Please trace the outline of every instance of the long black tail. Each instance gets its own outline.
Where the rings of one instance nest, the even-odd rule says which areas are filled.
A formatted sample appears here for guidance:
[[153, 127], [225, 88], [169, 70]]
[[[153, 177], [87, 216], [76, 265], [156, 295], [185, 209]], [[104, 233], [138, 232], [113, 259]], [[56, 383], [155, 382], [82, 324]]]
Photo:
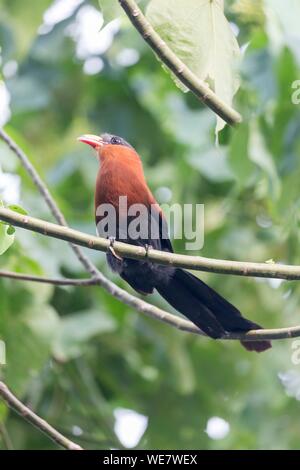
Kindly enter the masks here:
[[[166, 281], [160, 282], [156, 289], [165, 300], [177, 310], [188, 318], [205, 333], [209, 336], [216, 339], [221, 337], [228, 332], [246, 332], [253, 329], [260, 329], [261, 327], [243, 317], [237, 308], [236, 308], [203, 282], [199, 279], [190, 273], [181, 269], [176, 269], [173, 276]], [[268, 341], [241, 341], [241, 343], [247, 350], [261, 352], [270, 348], [272, 344]]]

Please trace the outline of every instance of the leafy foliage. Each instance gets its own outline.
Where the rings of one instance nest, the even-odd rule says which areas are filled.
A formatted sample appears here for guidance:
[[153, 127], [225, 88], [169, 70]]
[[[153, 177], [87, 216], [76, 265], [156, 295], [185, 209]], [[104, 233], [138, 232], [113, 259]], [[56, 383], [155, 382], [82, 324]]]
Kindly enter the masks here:
[[122, 10], [118, 2], [113, 2], [110, 0], [99, 0], [99, 6], [104, 18], [105, 22], [108, 22], [114, 19], [120, 15]]
[[[240, 50], [236, 39], [231, 28], [224, 15], [223, 11], [224, 7], [223, 0], [205, 0], [197, 2], [190, 0], [173, 0], [166, 2], [159, 0], [150, 0], [147, 9], [147, 17], [155, 29], [182, 61], [201, 79], [207, 82], [224, 102], [231, 105], [233, 97], [237, 90], [239, 85], [237, 74], [237, 62], [240, 55]], [[217, 123], [217, 133], [224, 128], [225, 122], [219, 117]]]
[[12, 234], [9, 226], [6, 225], [2, 223], [0, 225], [0, 255], [2, 255], [12, 244], [14, 240], [14, 230]]
[[[2, 222], [0, 224], [0, 255], [1, 255], [13, 244], [14, 240], [14, 232], [15, 232], [14, 228]], [[0, 199], [0, 207], [3, 207], [3, 203]]]
[[[193, 97], [176, 88], [127, 20], [102, 26], [98, 2], [83, 1], [66, 17], [37, 31], [49, 2], [38, 0], [27, 2], [1, 0], [0, 29], [2, 76], [10, 94], [12, 115], [6, 129], [28, 154], [50, 188], [72, 227], [94, 234], [93, 191], [97, 163], [88, 148], [81, 147], [76, 141], [77, 135], [107, 131], [120, 134], [137, 148], [143, 159], [147, 180], [161, 203], [166, 192], [174, 203], [205, 203], [205, 244], [201, 253], [205, 256], [300, 264], [299, 242], [300, 108], [291, 101], [292, 82], [300, 77], [298, 18], [293, 0], [262, 2], [264, 21], [247, 17], [246, 2], [225, 2], [227, 18], [239, 27], [238, 41], [241, 46], [248, 44], [241, 64], [242, 85], [236, 97], [236, 107], [244, 115], [244, 124], [236, 129], [225, 128], [220, 134], [220, 146], [216, 148], [214, 142], [214, 116]], [[98, 287], [65, 288], [36, 285], [0, 279], [0, 336], [7, 344], [7, 364], [0, 369], [0, 374], [18, 395], [52, 424], [87, 448], [119, 448], [121, 444], [114, 428], [116, 408], [133, 409], [149, 418], [146, 432], [137, 444], [138, 448], [232, 449], [299, 448], [299, 395], [285, 393], [288, 377], [300, 376], [299, 365], [292, 364], [292, 341], [275, 342], [271, 351], [261, 355], [248, 354], [235, 342], [217, 342], [182, 333], [138, 314], [105, 293]], [[212, 275], [201, 273], [201, 277], [235, 304], [250, 318], [270, 328], [298, 324], [299, 283]], [[0, 268], [29, 273], [81, 277], [85, 275], [70, 249], [62, 242], [17, 230], [14, 244], [0, 256]], [[4, 173], [21, 176], [21, 190], [11, 202], [1, 185], [3, 203], [20, 205], [31, 215], [51, 219], [44, 204], [13, 154], [0, 142], [0, 164]], [[5, 426], [15, 448], [55, 448], [48, 440], [0, 403], [0, 430]], [[86, 46], [84, 56], [78, 54], [81, 26], [88, 14], [90, 25], [97, 23], [96, 32], [89, 26], [89, 34], [101, 34], [102, 53]], [[205, 431], [208, 419], [217, 415], [229, 423], [230, 431], [223, 439], [215, 440]], [[90, 251], [90, 256], [103, 272], [120, 284], [107, 270], [104, 256]], [[176, 251], [184, 251], [184, 242], [174, 241]], [[150, 300], [165, 308], [159, 297], [153, 296]], [[0, 225], [3, 234], [7, 237], [7, 226]], [[0, 435], [0, 447], [6, 447]]]

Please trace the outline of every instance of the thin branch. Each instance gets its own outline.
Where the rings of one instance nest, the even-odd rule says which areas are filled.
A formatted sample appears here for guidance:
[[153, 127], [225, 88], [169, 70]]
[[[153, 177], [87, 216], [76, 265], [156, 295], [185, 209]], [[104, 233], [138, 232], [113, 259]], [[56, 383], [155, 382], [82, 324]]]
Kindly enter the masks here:
[[219, 116], [230, 125], [234, 125], [240, 123], [242, 119], [241, 115], [231, 107], [224, 102], [206, 85], [204, 81], [198, 78], [177, 56], [162, 39], [156, 32], [141, 11], [134, 0], [118, 0], [121, 6], [129, 18], [133, 25], [159, 58], [192, 93], [209, 107]]
[[[258, 263], [227, 260], [222, 260], [178, 254], [151, 249], [147, 251], [144, 247], [138, 246], [116, 241], [114, 244], [114, 250], [119, 256], [135, 259], [144, 259], [146, 258], [155, 263], [195, 270], [224, 274], [237, 275], [251, 277], [276, 278], [290, 280], [300, 280], [300, 266], [285, 265], [273, 263]], [[51, 237], [67, 241], [74, 244], [98, 251], [106, 252], [110, 245], [110, 240], [87, 234], [81, 232], [67, 227], [63, 227], [43, 220], [23, 215], [10, 210], [0, 207], [0, 220], [4, 221], [10, 224]]]
[[83, 450], [81, 447], [60, 433], [44, 420], [37, 415], [20, 401], [9, 389], [4, 382], [0, 381], [0, 395], [10, 408], [13, 408], [18, 414], [45, 434], [52, 440], [58, 444], [62, 447], [68, 450]]
[[90, 286], [98, 284], [98, 280], [94, 278], [84, 279], [57, 278], [51, 278], [24, 274], [1, 270], [0, 273], [0, 278], [8, 278], [20, 281], [26, 281], [33, 282], [42, 283], [60, 286]]
[[7, 431], [6, 427], [4, 423], [0, 423], [0, 434], [1, 438], [6, 450], [14, 450], [12, 442], [10, 437]]
[[[38, 219], [20, 214], [5, 208], [0, 208], [0, 220], [25, 229], [31, 231], [55, 238], [78, 244], [84, 247], [100, 251], [106, 251], [111, 243], [108, 240], [98, 237], [91, 236], [75, 230]], [[96, 277], [93, 282], [102, 286], [118, 299], [140, 312], [170, 325], [178, 329], [204, 336], [206, 335], [192, 323], [188, 321], [164, 311], [126, 292], [107, 280], [105, 284], [100, 279]], [[131, 258], [140, 259], [147, 257], [151, 260], [165, 264], [171, 264], [174, 266], [181, 266], [180, 258], [190, 258], [186, 256], [152, 250], [147, 254], [144, 248], [137, 247], [119, 242], [115, 242], [114, 249], [118, 254]], [[253, 330], [243, 334], [228, 334], [221, 339], [251, 340], [272, 339], [280, 339], [296, 337], [300, 336], [300, 326], [295, 327], [265, 330]], [[261, 264], [260, 266], [268, 268], [270, 265]], [[243, 271], [242, 275], [248, 275], [250, 274]], [[291, 267], [285, 266], [285, 268], [295, 268]]]

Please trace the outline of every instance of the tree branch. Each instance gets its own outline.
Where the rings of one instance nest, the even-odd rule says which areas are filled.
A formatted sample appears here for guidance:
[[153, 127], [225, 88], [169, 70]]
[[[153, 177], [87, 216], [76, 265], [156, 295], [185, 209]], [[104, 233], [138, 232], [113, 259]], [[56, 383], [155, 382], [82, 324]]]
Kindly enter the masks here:
[[[300, 280], [300, 266], [284, 265], [273, 263], [258, 263], [227, 260], [222, 260], [178, 254], [151, 249], [147, 251], [144, 247], [138, 246], [116, 241], [114, 244], [114, 250], [118, 255], [134, 259], [144, 259], [146, 258], [155, 263], [195, 270], [224, 274], [237, 275], [251, 277], [276, 278], [290, 280]], [[54, 238], [60, 239], [68, 242], [74, 244], [98, 251], [106, 252], [110, 246], [110, 240], [83, 233], [70, 228], [64, 227], [35, 218], [23, 215], [5, 208], [0, 208], [0, 220], [4, 221], [14, 226], [16, 226]]]
[[[4, 221], [16, 226], [51, 237], [78, 244], [84, 247], [100, 251], [107, 251], [110, 245], [109, 240], [89, 235], [83, 233], [72, 229], [20, 214], [5, 208], [0, 208], [0, 220]], [[185, 331], [198, 334], [205, 336], [206, 335], [192, 323], [188, 321], [164, 311], [126, 292], [107, 280], [105, 287], [112, 295], [138, 311], [172, 326]], [[136, 259], [142, 259], [147, 256], [149, 260], [162, 264], [168, 264], [174, 266], [189, 266], [189, 256], [179, 255], [153, 250], [147, 251], [143, 248], [119, 242], [115, 242], [114, 249], [120, 255]], [[253, 330], [244, 334], [228, 334], [221, 339], [251, 340], [272, 339], [279, 339], [290, 338], [300, 336], [300, 326], [298, 327], [264, 330]], [[272, 267], [274, 265], [269, 265], [250, 263], [245, 263], [249, 265], [253, 264], [263, 269]], [[103, 286], [103, 281], [96, 277], [93, 280], [94, 283]], [[298, 277], [300, 268], [291, 266], [278, 266], [278, 268], [292, 268], [298, 271]], [[243, 269], [240, 274], [249, 276], [250, 274]], [[224, 261], [225, 266], [235, 262]], [[265, 272], [260, 272], [260, 276], [265, 277]], [[182, 258], [186, 260], [185, 263], [180, 263]], [[205, 270], [211, 270], [207, 265]], [[285, 275], [290, 274], [290, 272], [286, 272]]]
[[42, 283], [60, 286], [90, 286], [99, 284], [96, 278], [82, 279], [58, 278], [51, 278], [39, 276], [24, 274], [1, 270], [0, 273], [0, 278], [8, 278], [20, 281], [26, 281], [33, 282]]
[[209, 107], [219, 116], [230, 125], [239, 124], [242, 120], [241, 115], [231, 107], [224, 102], [206, 85], [204, 81], [198, 78], [177, 56], [161, 38], [156, 32], [141, 11], [134, 0], [119, 0], [120, 5], [124, 10], [133, 25], [159, 58], [192, 93]]
[[68, 450], [84, 450], [80, 446], [70, 440], [66, 437], [60, 433], [44, 420], [37, 415], [20, 401], [9, 389], [4, 382], [0, 381], [0, 395], [10, 408], [14, 409], [18, 414], [45, 434], [52, 440], [64, 448]]

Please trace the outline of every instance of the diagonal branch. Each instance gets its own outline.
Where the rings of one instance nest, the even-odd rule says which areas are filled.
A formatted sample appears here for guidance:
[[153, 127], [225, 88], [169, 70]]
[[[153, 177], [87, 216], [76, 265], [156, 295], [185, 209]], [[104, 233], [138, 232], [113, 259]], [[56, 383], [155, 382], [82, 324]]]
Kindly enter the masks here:
[[83, 450], [80, 446], [70, 440], [55, 429], [43, 419], [37, 415], [20, 401], [9, 389], [4, 382], [0, 381], [0, 396], [7, 404], [11, 408], [15, 410], [18, 414], [45, 434], [52, 440], [58, 444], [62, 447], [68, 450]]
[[230, 125], [239, 124], [242, 120], [241, 115], [231, 107], [224, 102], [206, 85], [204, 81], [198, 78], [177, 56], [161, 38], [156, 32], [141, 11], [134, 0], [119, 0], [120, 5], [124, 10], [133, 25], [159, 58], [192, 93], [209, 107], [219, 116]]
[[[290, 280], [300, 280], [300, 266], [285, 265], [273, 263], [258, 263], [227, 260], [222, 260], [178, 254], [151, 249], [147, 250], [143, 247], [115, 241], [114, 246], [114, 250], [118, 255], [134, 259], [147, 259], [155, 263], [165, 265], [189, 269], [223, 274], [236, 275], [251, 277], [276, 278]], [[63, 227], [43, 220], [23, 215], [10, 210], [0, 207], [0, 220], [4, 221], [14, 226], [16, 226], [54, 238], [60, 239], [70, 243], [98, 251], [106, 252], [110, 246], [110, 240], [87, 234], [67, 227]]]
[[[48, 236], [73, 243], [92, 249], [106, 252], [110, 245], [110, 241], [99, 237], [91, 236], [72, 229], [20, 214], [5, 208], [0, 208], [0, 219], [13, 225]], [[140, 312], [170, 325], [178, 329], [205, 336], [206, 335], [192, 323], [179, 317], [166, 312], [126, 292], [104, 278], [106, 282], [103, 285], [103, 281], [97, 277], [94, 278], [95, 283], [99, 284], [124, 303], [134, 308]], [[150, 259], [160, 263], [181, 266], [180, 262], [176, 261], [176, 257], [180, 258], [184, 255], [179, 255], [152, 250], [147, 253], [144, 248], [134, 246], [118, 242], [115, 242], [114, 249], [119, 254], [132, 258], [142, 259], [147, 255]], [[276, 339], [280, 339], [296, 337], [300, 336], [300, 327], [295, 327], [265, 330], [252, 330], [247, 333], [232, 334], [227, 334], [223, 339], [247, 340]], [[294, 268], [299, 270], [299, 266]], [[153, 258], [154, 253], [156, 257]]]

